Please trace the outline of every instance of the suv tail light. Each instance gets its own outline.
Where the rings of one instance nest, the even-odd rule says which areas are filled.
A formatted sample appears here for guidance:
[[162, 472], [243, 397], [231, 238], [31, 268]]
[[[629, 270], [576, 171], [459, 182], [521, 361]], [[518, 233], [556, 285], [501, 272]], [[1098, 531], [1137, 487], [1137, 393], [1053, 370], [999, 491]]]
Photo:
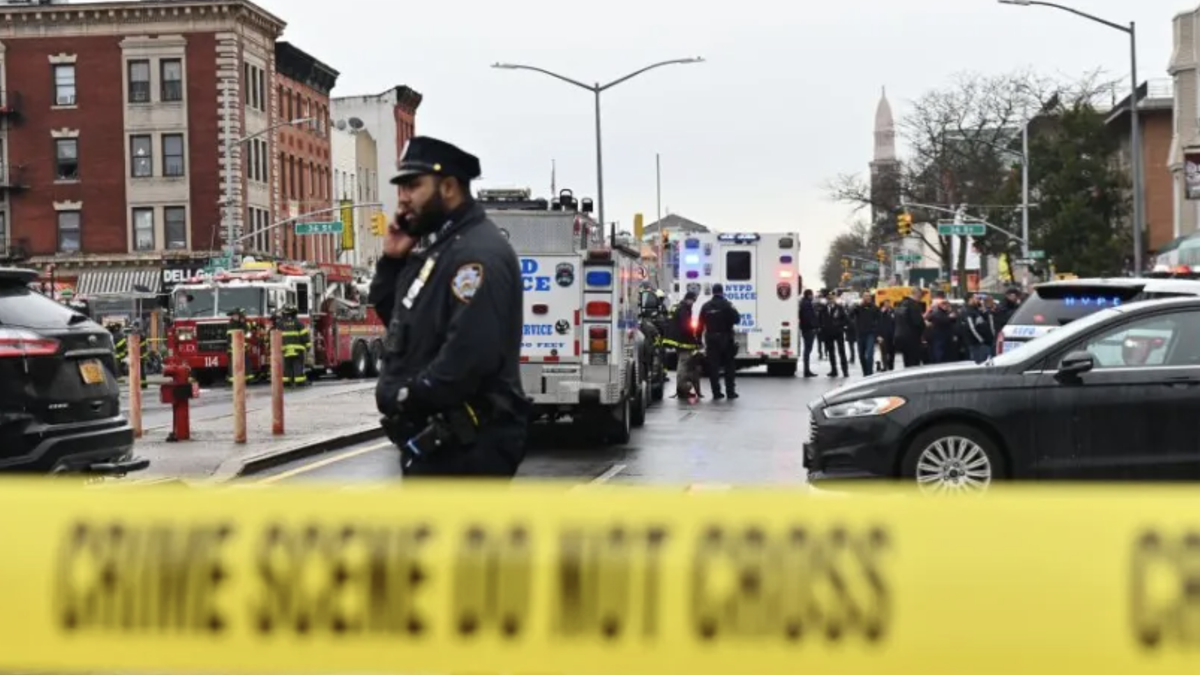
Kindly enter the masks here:
[[58, 340], [44, 337], [36, 333], [22, 329], [0, 328], [0, 358], [24, 357], [29, 356], [49, 356], [58, 352], [60, 344]]
[[587, 303], [585, 307], [586, 316], [590, 318], [607, 318], [611, 316], [612, 310], [612, 306], [610, 302], [602, 301], [593, 301]]
[[589, 352], [609, 352], [609, 331], [607, 327], [593, 327], [589, 329]]

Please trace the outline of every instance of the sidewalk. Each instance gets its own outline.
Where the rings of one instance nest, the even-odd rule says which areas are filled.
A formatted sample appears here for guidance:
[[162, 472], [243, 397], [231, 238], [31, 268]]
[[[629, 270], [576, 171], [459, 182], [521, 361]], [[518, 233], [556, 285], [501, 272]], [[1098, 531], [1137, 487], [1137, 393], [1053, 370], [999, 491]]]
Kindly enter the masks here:
[[150, 459], [150, 467], [122, 481], [156, 481], [164, 479], [181, 479], [188, 482], [223, 482], [286, 462], [343, 447], [381, 436], [374, 397], [374, 383], [323, 395], [287, 400], [285, 411], [285, 436], [272, 436], [272, 419], [269, 401], [247, 405], [247, 443], [238, 445], [233, 442], [233, 419], [231, 415], [192, 420], [191, 441], [171, 443], [164, 440], [168, 428], [147, 429], [144, 437], [135, 445], [135, 454]]

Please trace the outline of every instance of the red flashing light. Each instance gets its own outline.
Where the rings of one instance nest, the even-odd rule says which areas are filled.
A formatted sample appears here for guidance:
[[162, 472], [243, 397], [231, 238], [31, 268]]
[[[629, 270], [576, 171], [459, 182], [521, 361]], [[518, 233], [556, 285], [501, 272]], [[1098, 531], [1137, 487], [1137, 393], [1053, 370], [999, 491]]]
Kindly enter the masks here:
[[605, 318], [611, 316], [612, 310], [612, 306], [610, 302], [602, 301], [593, 301], [587, 303], [585, 307], [586, 316], [593, 318]]
[[532, 308], [532, 312], [536, 315], [543, 315], [548, 313], [548, 305], [544, 304], [535, 304]]

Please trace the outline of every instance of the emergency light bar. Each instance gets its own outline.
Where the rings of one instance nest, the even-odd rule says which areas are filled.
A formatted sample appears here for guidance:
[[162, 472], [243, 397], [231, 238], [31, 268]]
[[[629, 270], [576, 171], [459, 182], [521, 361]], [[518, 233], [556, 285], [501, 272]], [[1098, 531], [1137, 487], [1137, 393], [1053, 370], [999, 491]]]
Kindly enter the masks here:
[[738, 233], [736, 234], [729, 233], [725, 234], [718, 234], [718, 241], [744, 243], [755, 242], [761, 239], [760, 235], [749, 233]]

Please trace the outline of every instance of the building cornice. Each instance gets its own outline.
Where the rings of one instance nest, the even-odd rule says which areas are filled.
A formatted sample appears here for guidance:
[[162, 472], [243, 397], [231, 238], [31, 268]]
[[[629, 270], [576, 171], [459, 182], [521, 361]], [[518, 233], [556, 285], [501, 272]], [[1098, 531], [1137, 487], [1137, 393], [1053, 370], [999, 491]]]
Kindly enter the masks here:
[[157, 30], [177, 32], [192, 30], [212, 30], [218, 26], [244, 24], [273, 37], [279, 37], [287, 23], [248, 0], [147, 0], [139, 2], [91, 3], [22, 6], [0, 5], [0, 38], [31, 37], [44, 34], [48, 28], [52, 34], [80, 34], [131, 33], [131, 25]]

